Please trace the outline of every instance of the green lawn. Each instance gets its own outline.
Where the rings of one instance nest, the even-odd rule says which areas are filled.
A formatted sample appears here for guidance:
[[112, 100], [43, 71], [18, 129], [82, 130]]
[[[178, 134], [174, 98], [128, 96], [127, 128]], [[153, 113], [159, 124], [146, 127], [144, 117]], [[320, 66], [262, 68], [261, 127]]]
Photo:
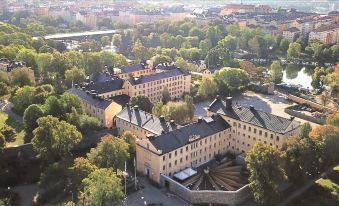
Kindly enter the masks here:
[[8, 147], [9, 147], [22, 144], [24, 143], [24, 138], [25, 134], [24, 129], [24, 125], [21, 123], [16, 121], [9, 117], [6, 113], [2, 112], [0, 112], [0, 128], [5, 124], [6, 124], [12, 127], [16, 130], [17, 134], [17, 135], [14, 141], [13, 142], [9, 142], [5, 145]]
[[339, 185], [338, 185], [330, 179], [326, 179], [322, 178], [317, 181], [316, 182], [316, 183], [327, 191], [329, 191], [334, 198], [339, 200]]

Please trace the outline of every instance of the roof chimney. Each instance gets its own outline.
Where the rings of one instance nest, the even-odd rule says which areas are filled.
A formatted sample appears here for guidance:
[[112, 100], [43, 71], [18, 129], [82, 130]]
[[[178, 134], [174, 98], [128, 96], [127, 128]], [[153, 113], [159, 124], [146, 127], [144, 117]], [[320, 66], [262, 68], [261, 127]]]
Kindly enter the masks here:
[[216, 98], [218, 100], [220, 100], [220, 95], [217, 95]]
[[250, 111], [255, 111], [255, 109], [253, 105], [250, 105]]
[[162, 114], [159, 118], [159, 119], [162, 123], [165, 119], [165, 118]]
[[175, 121], [172, 119], [171, 121], [170, 119], [170, 124], [173, 125], [175, 125]]
[[232, 97], [227, 97], [226, 100], [226, 109], [231, 110], [232, 108]]
[[135, 111], [138, 111], [139, 110], [139, 106], [137, 105], [135, 105], [134, 108]]
[[198, 123], [201, 123], [203, 119], [201, 118], [203, 117], [199, 117], [198, 119]]

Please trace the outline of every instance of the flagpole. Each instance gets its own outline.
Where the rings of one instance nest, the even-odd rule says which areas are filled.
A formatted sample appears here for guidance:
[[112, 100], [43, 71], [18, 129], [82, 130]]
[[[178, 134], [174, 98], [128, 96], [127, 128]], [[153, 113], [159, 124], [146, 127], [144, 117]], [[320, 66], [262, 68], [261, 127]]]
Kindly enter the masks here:
[[136, 177], [137, 179], [136, 174], [136, 160], [134, 156], [134, 178], [135, 186], [135, 190], [137, 190], [137, 180]]
[[126, 164], [126, 160], [125, 162], [125, 176], [124, 174], [125, 178], [125, 196], [127, 194], [126, 189], [126, 183], [127, 174], [127, 170], [126, 166], [127, 168]]

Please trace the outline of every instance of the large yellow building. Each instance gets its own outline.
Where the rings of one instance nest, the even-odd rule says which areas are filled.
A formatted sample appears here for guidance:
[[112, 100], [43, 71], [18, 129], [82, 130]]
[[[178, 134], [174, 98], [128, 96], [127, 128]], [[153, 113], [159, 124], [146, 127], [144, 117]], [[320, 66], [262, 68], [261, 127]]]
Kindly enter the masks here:
[[209, 115], [218, 114], [222, 116], [232, 127], [232, 136], [228, 143], [230, 150], [236, 153], [242, 153], [246, 152], [258, 141], [262, 142], [266, 144], [273, 145], [280, 149], [282, 146], [286, 138], [298, 134], [300, 127], [300, 123], [291, 118], [289, 119], [271, 114], [257, 109], [252, 106], [246, 107], [232, 103], [232, 97], [228, 97], [225, 102], [218, 96], [209, 106], [207, 110]]
[[128, 106], [117, 115], [114, 121], [119, 132], [131, 131], [137, 135], [138, 139], [136, 147], [137, 165], [137, 170], [156, 182], [160, 183], [160, 174], [171, 176], [187, 168], [195, 168], [213, 159], [218, 154], [223, 154], [230, 152], [237, 154], [245, 153], [258, 141], [281, 148], [286, 138], [298, 134], [300, 127], [300, 123], [294, 120], [281, 117], [257, 110], [253, 107], [246, 107], [235, 104], [232, 104], [232, 98], [227, 98], [225, 102], [218, 97], [211, 103], [208, 109], [208, 117], [200, 118], [197, 122], [184, 126], [180, 126], [176, 125], [172, 122], [168, 122], [163, 118], [158, 118], [152, 115], [139, 110], [138, 107], [132, 108]]
[[144, 64], [135, 64], [127, 67], [123, 67], [119, 72], [112, 74], [108, 72], [92, 75], [89, 78], [89, 83], [86, 84], [86, 87], [89, 91], [97, 93], [100, 97], [109, 98], [121, 95], [126, 95], [130, 97], [141, 95], [148, 96], [151, 102], [154, 103], [160, 101], [162, 97], [162, 91], [167, 88], [172, 99], [180, 99], [186, 94], [190, 93], [191, 75], [187, 71], [168, 64], [154, 67]]
[[74, 87], [70, 89], [67, 92], [75, 94], [80, 97], [82, 101], [83, 107], [88, 115], [95, 117], [98, 119], [103, 127], [111, 128], [113, 123], [113, 117], [117, 114], [122, 110], [122, 106], [111, 100], [100, 97], [95, 93], [91, 93], [91, 92], [81, 88], [76, 88]]

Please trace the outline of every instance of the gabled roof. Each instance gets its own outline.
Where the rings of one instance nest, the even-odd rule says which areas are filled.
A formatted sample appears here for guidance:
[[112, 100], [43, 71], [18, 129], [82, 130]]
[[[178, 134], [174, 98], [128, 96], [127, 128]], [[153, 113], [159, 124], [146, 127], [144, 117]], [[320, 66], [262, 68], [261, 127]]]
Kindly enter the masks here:
[[186, 71], [182, 69], [177, 68], [169, 71], [152, 74], [151, 75], [141, 76], [137, 78], [132, 77], [127, 80], [128, 81], [133, 85], [143, 84], [145, 83], [154, 81], [171, 77], [182, 75], [186, 75], [190, 74]]
[[105, 99], [104, 99], [97, 97], [93, 97], [92, 94], [89, 94], [82, 90], [78, 88], [72, 87], [72, 88], [66, 91], [67, 92], [72, 93], [78, 96], [89, 104], [94, 106], [95, 107], [103, 109], [105, 109], [113, 103], [113, 101]]
[[97, 92], [95, 93], [101, 94], [118, 90], [122, 89], [124, 81], [124, 80], [117, 77], [115, 77], [108, 80], [101, 82], [102, 81], [97, 82], [93, 82], [88, 85], [88, 90], [94, 90]]
[[116, 115], [116, 117], [122, 119], [146, 130], [149, 131], [154, 134], [159, 135], [164, 132], [168, 132], [176, 129], [180, 127], [180, 126], [169, 122], [165, 120], [161, 120], [157, 117], [152, 114], [146, 112], [139, 109], [136, 110], [135, 108], [128, 106], [126, 106], [123, 110]]
[[129, 73], [142, 70], [146, 68], [144, 63], [139, 63], [141, 64], [136, 64], [125, 66], [121, 68], [122, 73]]
[[299, 29], [295, 27], [291, 27], [291, 28], [286, 29], [283, 31], [292, 32], [300, 32], [300, 30]]
[[283, 134], [296, 128], [300, 126], [299, 122], [293, 120], [278, 116], [265, 112], [251, 108], [246, 107], [234, 104], [227, 108], [226, 102], [218, 98], [210, 104], [208, 110], [214, 113], [227, 116], [232, 118], [238, 120], [260, 127], [277, 133]]
[[201, 119], [197, 122], [184, 126], [180, 128], [164, 134], [154, 137], [149, 138], [150, 143], [159, 151], [160, 149], [162, 154], [172, 151], [176, 149], [184, 146], [194, 141], [200, 140], [202, 138], [210, 136], [217, 133], [225, 130], [231, 127], [221, 116], [217, 115], [212, 115], [211, 117], [207, 117], [203, 119]]

